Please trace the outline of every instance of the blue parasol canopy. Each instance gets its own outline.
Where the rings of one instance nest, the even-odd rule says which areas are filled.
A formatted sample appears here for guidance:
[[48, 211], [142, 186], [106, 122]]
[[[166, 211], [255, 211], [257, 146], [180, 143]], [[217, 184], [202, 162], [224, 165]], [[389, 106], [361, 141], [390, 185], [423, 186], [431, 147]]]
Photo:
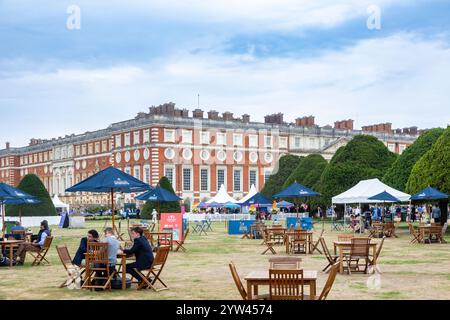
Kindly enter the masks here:
[[200, 202], [197, 206], [198, 209], [204, 209], [208, 207], [208, 205], [204, 202]]
[[429, 186], [416, 194], [415, 194], [411, 196], [410, 200], [431, 200], [448, 199], [448, 195], [437, 190]]
[[367, 199], [370, 200], [381, 201], [386, 202], [401, 202], [401, 200], [392, 195], [386, 191], [384, 191]]
[[171, 192], [159, 186], [157, 187], [152, 189], [134, 198], [137, 200], [143, 201], [160, 202], [173, 202], [182, 200], [182, 199]]
[[224, 204], [223, 207], [229, 209], [235, 209], [240, 208], [240, 205], [235, 203], [227, 202], [229, 203]]
[[12, 187], [7, 184], [3, 183], [0, 183], [0, 203], [6, 203], [7, 200], [13, 200], [30, 199], [34, 199], [35, 197], [22, 191], [19, 189]]
[[15, 199], [5, 200], [4, 204], [5, 203], [7, 205], [24, 205], [29, 204], [33, 205], [34, 204], [38, 204], [42, 202], [36, 198], [30, 198], [28, 199]]
[[294, 204], [286, 201], [280, 201], [282, 202], [277, 203], [277, 208], [289, 208], [294, 207]]
[[210, 202], [212, 203], [209, 203], [208, 202], [207, 207], [212, 208], [218, 208], [223, 207], [223, 204], [222, 204], [215, 202]]
[[257, 204], [261, 206], [267, 205], [271, 205], [273, 204], [272, 200], [269, 199], [260, 193], [258, 193], [243, 203], [241, 203], [242, 206], [246, 206], [255, 205]]
[[288, 187], [280, 192], [273, 196], [273, 198], [294, 198], [309, 197], [320, 196], [320, 193], [313, 191], [313, 190], [302, 185], [297, 183], [294, 183]]
[[118, 192], [127, 193], [147, 191], [152, 188], [149, 185], [126, 173], [111, 166], [86, 179], [66, 190], [66, 192], [78, 192], [82, 191], [87, 192]]

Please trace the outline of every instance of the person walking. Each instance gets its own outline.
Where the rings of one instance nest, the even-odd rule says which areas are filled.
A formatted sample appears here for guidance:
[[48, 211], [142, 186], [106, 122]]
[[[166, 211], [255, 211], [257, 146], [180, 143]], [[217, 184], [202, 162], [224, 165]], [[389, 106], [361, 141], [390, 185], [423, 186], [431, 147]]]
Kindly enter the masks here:
[[432, 210], [432, 213], [431, 213], [433, 220], [434, 218], [434, 223], [440, 223], [441, 213], [441, 211], [437, 204], [435, 204]]

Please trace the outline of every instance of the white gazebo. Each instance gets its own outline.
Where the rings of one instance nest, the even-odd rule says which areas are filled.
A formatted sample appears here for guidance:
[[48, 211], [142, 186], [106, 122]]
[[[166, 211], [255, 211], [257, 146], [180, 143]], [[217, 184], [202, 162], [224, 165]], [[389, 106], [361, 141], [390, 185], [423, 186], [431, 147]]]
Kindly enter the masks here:
[[229, 203], [229, 202], [233, 203], [237, 203], [237, 201], [228, 194], [224, 185], [222, 184], [219, 191], [218, 192], [215, 197], [206, 202], [208, 204], [214, 202], [221, 204]]
[[359, 182], [358, 184], [346, 191], [332, 198], [332, 204], [351, 204], [374, 203], [380, 202], [381, 201], [373, 200], [367, 199], [385, 191], [397, 198], [403, 202], [408, 202], [410, 198], [410, 195], [395, 189], [383, 183], [378, 179], [374, 179], [364, 180]]
[[62, 209], [68, 212], [69, 212], [70, 207], [69, 205], [64, 203], [59, 199], [58, 195], [55, 194], [52, 200], [53, 204], [54, 204], [55, 208], [60, 209]]
[[253, 183], [250, 189], [248, 194], [243, 198], [237, 202], [239, 204], [243, 203], [250, 199], [258, 193], [258, 192], [254, 184]]

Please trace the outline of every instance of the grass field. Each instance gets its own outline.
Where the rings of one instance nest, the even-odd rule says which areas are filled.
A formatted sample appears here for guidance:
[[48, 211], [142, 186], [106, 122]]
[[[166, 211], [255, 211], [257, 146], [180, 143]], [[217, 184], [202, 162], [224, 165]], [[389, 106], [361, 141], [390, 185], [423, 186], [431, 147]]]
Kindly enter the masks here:
[[[58, 229], [53, 227], [54, 242], [48, 256], [51, 265], [31, 267], [31, 256], [27, 257], [27, 261], [24, 266], [0, 269], [0, 299], [102, 299], [175, 299], [179, 300], [214, 299], [224, 299], [239, 300], [240, 296], [232, 280], [228, 267], [229, 261], [234, 261], [242, 279], [249, 271], [268, 269], [268, 260], [272, 255], [260, 255], [264, 248], [261, 244], [261, 240], [244, 240], [237, 236], [228, 236], [224, 223], [213, 223], [213, 231], [206, 236], [190, 235], [186, 243], [187, 253], [171, 253], [162, 277], [171, 289], [162, 292], [127, 290], [128, 291], [114, 290], [110, 292], [92, 292], [85, 290], [58, 289], [59, 284], [67, 277], [54, 246], [60, 244], [67, 244], [72, 257], [78, 246], [80, 238], [86, 234], [87, 230], [94, 228], [100, 231], [105, 223], [101, 221], [89, 221], [84, 229]], [[357, 274], [338, 276], [328, 299], [359, 299], [363, 300], [384, 299], [450, 299], [450, 240], [447, 235], [448, 244], [410, 244], [410, 236], [406, 228], [401, 228], [398, 232], [399, 238], [387, 239], [379, 260], [381, 287], [369, 289], [367, 283], [369, 276]], [[325, 257], [317, 253], [313, 255], [302, 255], [304, 269], [321, 271], [325, 264]], [[327, 223], [324, 236], [330, 248], [337, 237], [337, 232], [331, 232]], [[326, 274], [319, 272], [318, 291], [319, 293], [327, 278]], [[283, 245], [275, 248], [280, 256], [285, 255]], [[320, 225], [315, 235], [322, 230]]]

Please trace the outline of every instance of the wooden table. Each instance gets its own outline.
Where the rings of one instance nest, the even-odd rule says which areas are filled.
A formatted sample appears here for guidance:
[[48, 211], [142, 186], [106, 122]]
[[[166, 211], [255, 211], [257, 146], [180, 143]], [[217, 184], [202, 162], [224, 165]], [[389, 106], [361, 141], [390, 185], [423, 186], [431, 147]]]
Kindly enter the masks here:
[[[263, 271], [254, 271], [245, 277], [247, 284], [247, 288], [248, 300], [253, 300], [253, 295], [258, 295], [258, 290], [259, 286], [270, 286], [270, 278], [268, 269]], [[317, 271], [308, 271], [304, 270], [303, 276], [303, 280], [305, 285], [309, 285], [310, 289], [310, 296], [315, 298], [316, 294]]]
[[269, 239], [273, 239], [275, 242], [275, 238], [278, 237], [278, 243], [280, 239], [284, 239], [287, 228], [279, 227], [274, 227], [276, 228], [271, 227], [267, 227], [267, 232]]
[[[344, 252], [349, 252], [351, 248], [351, 241], [335, 241], [334, 243], [334, 247], [335, 253], [339, 248], [339, 255], [340, 271], [341, 275], [344, 272], [343, 267], [344, 256]], [[377, 242], [372, 242], [368, 245], [373, 251], [373, 266], [376, 266], [376, 256]]]
[[[159, 244], [166, 245], [170, 246], [172, 252], [173, 250], [173, 233], [171, 232], [149, 232], [148, 235], [149, 238], [147, 239], [153, 247], [155, 247]], [[154, 237], [156, 237], [157, 241], [156, 245], [154, 242]]]
[[8, 267], [12, 267], [13, 265], [13, 248], [19, 246], [20, 244], [26, 242], [23, 240], [3, 240], [5, 241], [0, 241], [0, 246], [2, 246], [2, 249], [6, 247], [9, 247], [9, 252], [10, 266]]
[[[312, 253], [313, 237], [313, 232], [311, 231], [300, 231], [305, 234], [306, 234], [306, 238], [308, 249], [308, 253], [310, 254]], [[290, 248], [291, 237], [294, 237], [298, 232], [287, 231], [285, 234], [286, 240], [285, 238], [286, 248], [286, 253], [288, 254], [290, 253], [289, 246]]]

